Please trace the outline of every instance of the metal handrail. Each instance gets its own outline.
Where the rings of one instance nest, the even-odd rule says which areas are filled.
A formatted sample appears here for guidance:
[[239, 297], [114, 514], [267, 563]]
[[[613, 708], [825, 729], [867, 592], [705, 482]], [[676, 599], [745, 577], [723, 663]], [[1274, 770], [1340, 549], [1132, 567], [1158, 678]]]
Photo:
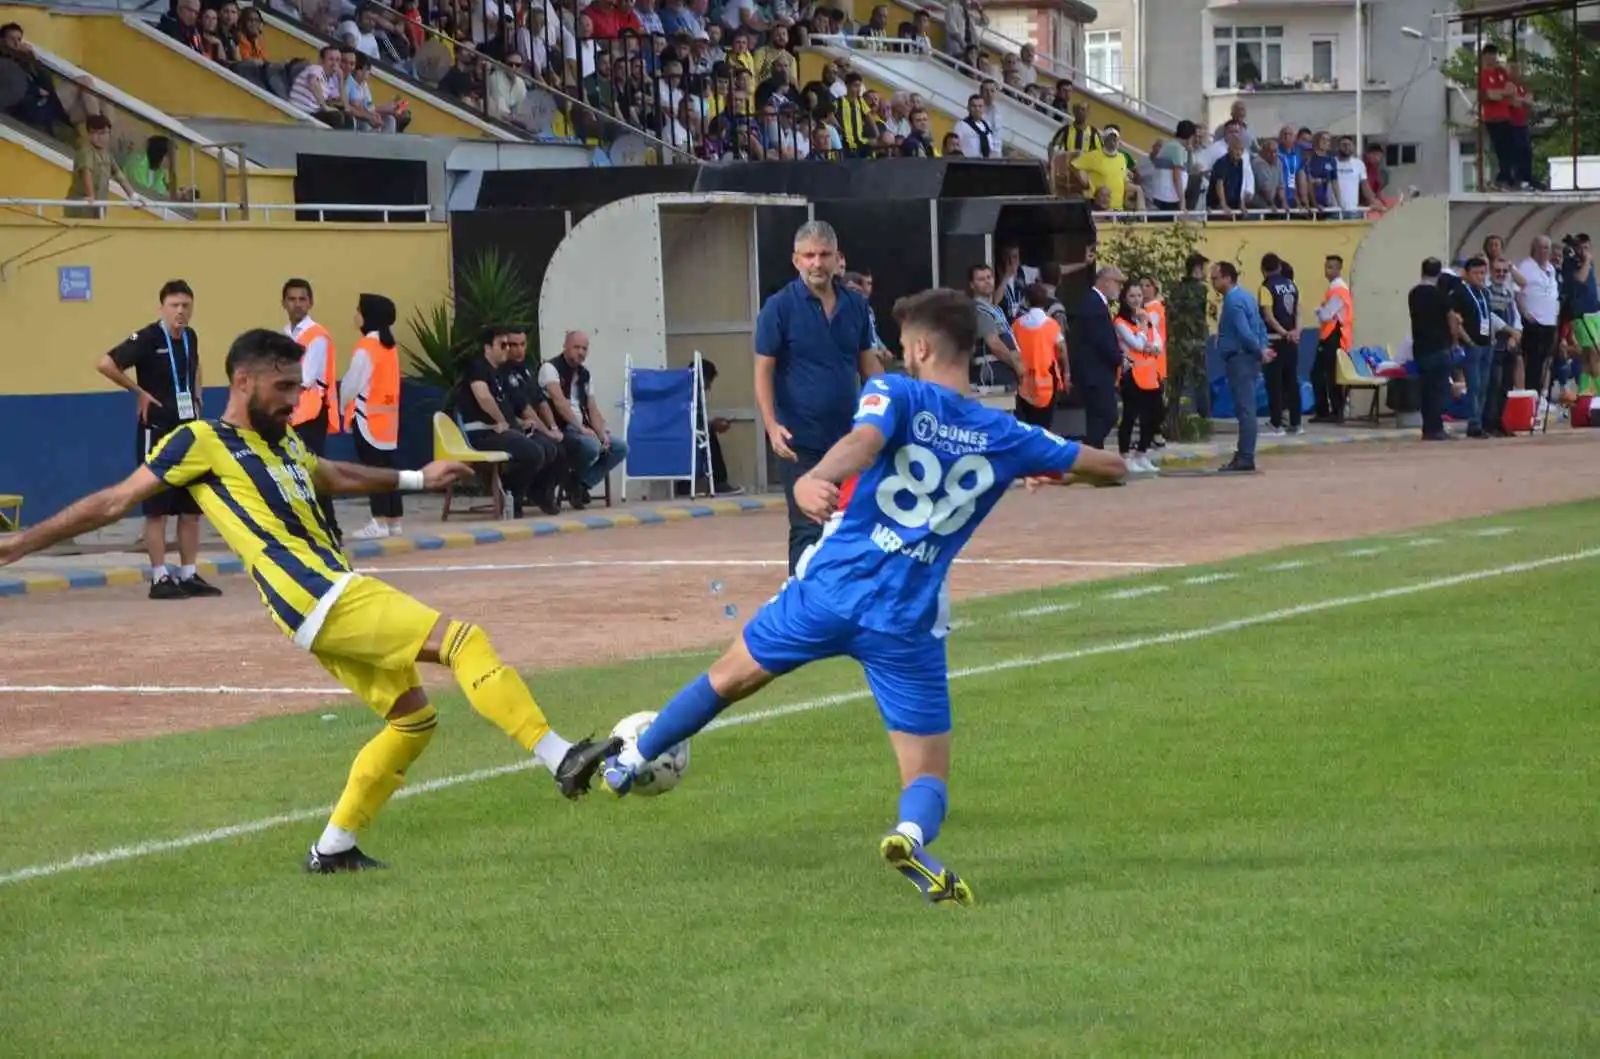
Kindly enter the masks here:
[[[1116, 98], [1125, 109], [1151, 117], [1160, 118], [1175, 126], [1182, 118], [1142, 98], [1130, 95], [1124, 90], [1101, 81], [1040, 51], [1036, 48], [1036, 57], [1032, 67], [1057, 79], [1068, 79], [1076, 86], [1086, 86], [1097, 95]], [[982, 51], [987, 40], [1009, 46], [995, 49], [1019, 54], [1024, 44], [985, 26], [977, 30], [978, 46]], [[944, 25], [943, 8], [922, 5], [915, 0], [897, 0], [900, 6], [916, 11], [925, 11], [934, 20]]]
[[[474, 43], [474, 51], [479, 61], [489, 65], [509, 76], [521, 78], [531, 90], [542, 90], [579, 107], [585, 112], [605, 123], [614, 124], [640, 136], [654, 145], [687, 160], [693, 160], [692, 153], [670, 143], [647, 130], [636, 128], [627, 122], [614, 116], [602, 113], [582, 99], [546, 82], [522, 75], [487, 55]], [[419, 25], [427, 37], [447, 42], [453, 47], [462, 43], [446, 36], [424, 22]], [[372, 6], [396, 17], [404, 18], [403, 13], [381, 0], [370, 0]], [[500, 119], [489, 117], [485, 98], [483, 118], [504, 125], [508, 123]], [[511, 122], [513, 130], [531, 137], [532, 133]], [[575, 44], [582, 42], [574, 35]], [[583, 137], [577, 137], [578, 142], [583, 142]]]
[[[888, 51], [916, 57], [929, 58], [944, 64], [957, 73], [980, 84], [986, 81], [995, 80], [999, 92], [1018, 105], [1037, 111], [1062, 126], [1073, 120], [1071, 115], [1045, 100], [1040, 100], [988, 76], [982, 71], [952, 56], [923, 48], [915, 42], [894, 38], [875, 38], [844, 34], [823, 35], [812, 35], [809, 39], [811, 43], [842, 47], [846, 50], [869, 52], [874, 51]], [[1123, 146], [1136, 156], [1148, 156], [1145, 150], [1125, 141]]]
[[1196, 223], [1200, 224], [1244, 218], [1289, 221], [1305, 220], [1311, 218], [1322, 220], [1342, 220], [1354, 223], [1372, 223], [1374, 219], [1367, 210], [1361, 209], [1361, 217], [1341, 217], [1333, 215], [1357, 212], [1333, 207], [1312, 206], [1283, 209], [1267, 208], [1250, 208], [1227, 211], [1209, 207], [1204, 209], [1171, 211], [1143, 209], [1126, 209], [1118, 211], [1092, 211], [1091, 216], [1098, 222], [1134, 222], [1150, 220]]
[[329, 214], [381, 213], [385, 223], [389, 223], [391, 214], [400, 215], [426, 214], [433, 208], [427, 204], [394, 205], [349, 203], [298, 203], [172, 202], [147, 198], [103, 200], [85, 199], [25, 198], [0, 198], [0, 208], [28, 209], [43, 217], [45, 208], [115, 208], [139, 210], [159, 209], [165, 211], [214, 211], [220, 213], [224, 222], [229, 220], [229, 214], [237, 213], [246, 219], [251, 211], [260, 211], [269, 215], [275, 212], [309, 212], [318, 214], [319, 222]]

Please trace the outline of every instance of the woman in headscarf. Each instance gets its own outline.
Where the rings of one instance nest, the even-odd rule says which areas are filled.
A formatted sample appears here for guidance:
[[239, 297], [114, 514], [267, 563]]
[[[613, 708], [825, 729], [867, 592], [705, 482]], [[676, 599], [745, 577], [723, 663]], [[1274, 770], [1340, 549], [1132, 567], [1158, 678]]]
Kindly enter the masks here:
[[[398, 315], [393, 301], [377, 294], [361, 294], [355, 324], [363, 336], [357, 344], [349, 368], [340, 381], [340, 401], [344, 408], [360, 462], [369, 466], [394, 467], [398, 443], [400, 399], [400, 372], [398, 351], [392, 330]], [[368, 525], [351, 535], [357, 539], [375, 539], [402, 535], [402, 501], [400, 492], [371, 495], [370, 502], [372, 518]]]

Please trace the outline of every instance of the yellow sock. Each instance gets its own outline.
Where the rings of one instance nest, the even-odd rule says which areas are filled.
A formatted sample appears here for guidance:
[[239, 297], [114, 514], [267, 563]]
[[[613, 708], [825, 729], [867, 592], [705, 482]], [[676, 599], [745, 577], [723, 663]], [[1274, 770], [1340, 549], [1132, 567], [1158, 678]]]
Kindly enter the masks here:
[[551, 727], [522, 678], [512, 669], [503, 665], [485, 633], [477, 625], [451, 620], [446, 629], [440, 660], [449, 666], [471, 705], [477, 712], [494, 723], [530, 752]]
[[344, 790], [330, 818], [332, 826], [354, 834], [364, 829], [404, 781], [406, 771], [420, 756], [432, 738], [438, 722], [435, 708], [431, 704], [387, 724], [357, 755]]

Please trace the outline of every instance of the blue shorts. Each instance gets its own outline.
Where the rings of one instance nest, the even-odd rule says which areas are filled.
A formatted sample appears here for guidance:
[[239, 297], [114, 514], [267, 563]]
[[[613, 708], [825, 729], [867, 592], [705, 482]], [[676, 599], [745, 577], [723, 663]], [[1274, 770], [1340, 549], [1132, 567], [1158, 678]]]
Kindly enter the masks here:
[[756, 662], [767, 672], [780, 676], [811, 662], [834, 657], [850, 657], [860, 663], [888, 730], [918, 735], [938, 735], [952, 730], [945, 639], [928, 634], [901, 636], [867, 629], [826, 609], [813, 599], [819, 589], [802, 580], [792, 580], [752, 618], [743, 631], [744, 642]]

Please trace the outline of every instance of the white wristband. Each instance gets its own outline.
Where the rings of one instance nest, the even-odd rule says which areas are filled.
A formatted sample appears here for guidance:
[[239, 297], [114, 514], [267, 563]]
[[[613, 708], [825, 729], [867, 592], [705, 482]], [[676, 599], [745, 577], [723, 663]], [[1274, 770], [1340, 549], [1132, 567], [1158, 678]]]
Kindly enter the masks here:
[[398, 472], [398, 490], [404, 492], [417, 492], [424, 491], [426, 487], [423, 472], [419, 470], [403, 470]]

